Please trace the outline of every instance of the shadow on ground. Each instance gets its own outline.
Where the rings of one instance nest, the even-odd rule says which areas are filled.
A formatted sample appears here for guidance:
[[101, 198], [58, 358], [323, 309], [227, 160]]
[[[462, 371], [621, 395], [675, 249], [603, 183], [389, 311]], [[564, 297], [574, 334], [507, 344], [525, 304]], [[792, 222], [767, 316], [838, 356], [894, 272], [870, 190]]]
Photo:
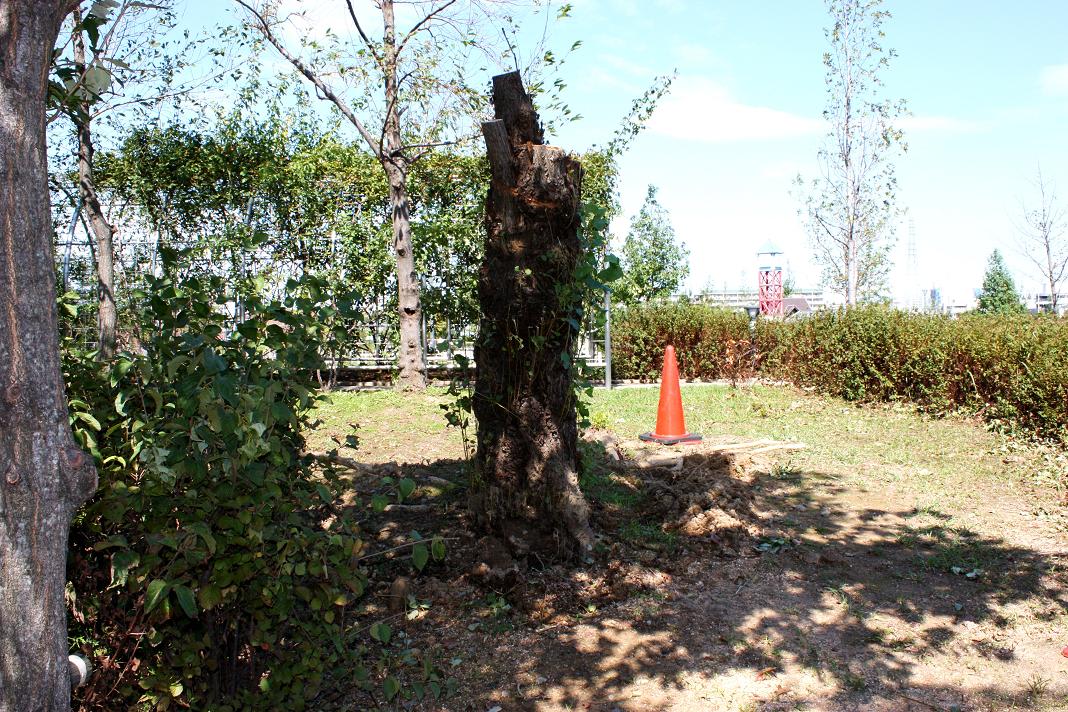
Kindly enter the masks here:
[[[621, 486], [614, 492], [601, 480], [583, 481], [602, 490], [591, 494], [604, 545], [595, 564], [577, 568], [531, 566], [522, 584], [496, 592], [475, 583], [467, 572], [478, 555], [475, 537], [464, 529], [461, 462], [443, 461], [428, 466], [394, 465], [398, 474], [425, 484], [427, 508], [386, 512], [384, 548], [412, 529], [456, 537], [447, 565], [427, 571], [412, 582], [413, 598], [434, 604], [425, 619], [408, 624], [412, 638], [443, 647], [443, 655], [453, 661], [462, 693], [432, 709], [615, 710], [825, 709], [832, 710], [982, 710], [1029, 706], [1055, 710], [1068, 699], [1068, 663], [1058, 652], [1068, 641], [1067, 553], [1022, 545], [1016, 531], [998, 537], [963, 529], [945, 511], [909, 509], [876, 493], [858, 494], [824, 473], [791, 471], [767, 461], [749, 463], [745, 484], [750, 497], [730, 499], [724, 508], [744, 524], [743, 530], [692, 536], [660, 528], [647, 479], [636, 485], [621, 466], [608, 464], [602, 449], [597, 455], [601, 474]], [[442, 480], [454, 480], [459, 487], [443, 494]]]

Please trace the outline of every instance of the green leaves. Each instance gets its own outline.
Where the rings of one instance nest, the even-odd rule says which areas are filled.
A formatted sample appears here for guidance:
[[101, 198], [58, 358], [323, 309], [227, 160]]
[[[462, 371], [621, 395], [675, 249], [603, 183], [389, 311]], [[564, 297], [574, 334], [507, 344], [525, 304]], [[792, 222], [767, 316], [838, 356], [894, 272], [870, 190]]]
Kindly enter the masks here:
[[196, 618], [198, 613], [195, 596], [193, 592], [188, 586], [182, 585], [177, 585], [173, 589], [180, 606], [187, 616], [191, 618]]
[[144, 608], [146, 613], [151, 612], [163, 599], [169, 590], [169, 586], [166, 581], [159, 579], [154, 579], [147, 586], [145, 595]]
[[[252, 650], [272, 673], [253, 703], [247, 689], [225, 702], [243, 708], [293, 709], [313, 694], [326, 669], [356, 670], [365, 650], [350, 644], [339, 623], [357, 607], [367, 587], [366, 573], [352, 563], [361, 554], [361, 532], [351, 519], [332, 518], [333, 492], [342, 490], [340, 475], [330, 467], [311, 467], [302, 437], [315, 401], [314, 357], [321, 347], [316, 304], [304, 302], [299, 313], [250, 293], [241, 296], [251, 327], [235, 332], [222, 329], [230, 318], [218, 301], [226, 290], [218, 280], [202, 277], [186, 279], [180, 289], [167, 273], [147, 276], [138, 329], [144, 336], [139, 353], [121, 355], [112, 367], [102, 366], [91, 353], [66, 345], [64, 367], [71, 398], [71, 425], [80, 442], [91, 443], [100, 479], [99, 492], [76, 522], [76, 536], [92, 545], [72, 549], [71, 556], [83, 632], [110, 650], [123, 650], [125, 631], [146, 613], [151, 627], [138, 654], [142, 664], [115, 692], [119, 706], [134, 707], [148, 699], [211, 706], [212, 689], [203, 667], [237, 664], [230, 650]], [[406, 478], [394, 484], [384, 503], [415, 493], [415, 482]], [[170, 253], [164, 270], [177, 269], [184, 255]], [[387, 643], [393, 633], [386, 627], [375, 631]], [[303, 283], [295, 280], [291, 288], [305, 294]]]
[[422, 571], [429, 561], [429, 553], [425, 544], [417, 544], [412, 551], [412, 563], [417, 570]]
[[388, 644], [392, 635], [392, 630], [389, 625], [380, 622], [372, 625], [369, 630], [371, 638], [383, 644]]
[[689, 273], [689, 252], [684, 243], [678, 243], [668, 214], [656, 199], [657, 189], [650, 185], [644, 202], [638, 215], [634, 217], [623, 245], [623, 264], [612, 256], [608, 258], [609, 265], [603, 272], [611, 272], [619, 282], [613, 289], [613, 300], [619, 303], [629, 305], [671, 295], [679, 289]]
[[982, 289], [978, 297], [978, 312], [986, 314], [1022, 314], [1026, 311], [1011, 274], [1006, 265], [1002, 256], [998, 250], [994, 250], [988, 259], [988, 266], [982, 285]]

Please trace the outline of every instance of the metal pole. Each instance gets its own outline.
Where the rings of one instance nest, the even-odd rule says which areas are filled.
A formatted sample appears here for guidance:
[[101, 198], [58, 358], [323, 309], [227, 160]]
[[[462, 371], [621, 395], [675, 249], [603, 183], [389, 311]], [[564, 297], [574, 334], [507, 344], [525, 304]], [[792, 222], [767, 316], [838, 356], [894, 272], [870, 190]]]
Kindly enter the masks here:
[[79, 218], [83, 203], [83, 199], [80, 195], [70, 224], [63, 266], [63, 289], [65, 293], [68, 285], [69, 269], [74, 232]]
[[605, 292], [605, 340], [604, 344], [605, 352], [605, 385], [607, 389], [612, 390], [611, 347], [611, 291], [606, 289]]
[[427, 340], [427, 319], [425, 311], [421, 311], [421, 322], [422, 346], [423, 364], [425, 370], [429, 365], [429, 360]]

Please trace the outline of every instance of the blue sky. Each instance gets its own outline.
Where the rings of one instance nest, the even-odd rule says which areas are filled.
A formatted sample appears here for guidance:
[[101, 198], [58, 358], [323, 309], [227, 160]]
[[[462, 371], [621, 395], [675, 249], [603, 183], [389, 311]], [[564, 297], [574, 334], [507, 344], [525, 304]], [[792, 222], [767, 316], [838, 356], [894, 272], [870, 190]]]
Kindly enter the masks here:
[[[815, 174], [815, 157], [826, 129], [820, 119], [825, 100], [823, 68], [825, 9], [819, 0], [708, 1], [681, 0], [577, 0], [572, 23], [560, 27], [586, 42], [570, 66], [570, 102], [587, 118], [561, 132], [560, 143], [580, 146], [600, 139], [626, 111], [630, 101], [656, 74], [679, 70], [675, 88], [622, 163], [622, 195], [627, 214], [637, 211], [648, 183], [657, 184], [679, 235], [693, 250], [691, 287], [753, 282], [754, 248], [770, 238], [783, 247], [800, 283], [819, 281], [791, 194], [793, 176]], [[1015, 247], [1021, 200], [1030, 199], [1036, 166], [1068, 196], [1068, 2], [1026, 1], [887, 0], [886, 44], [899, 54], [885, 75], [886, 97], [907, 99], [913, 117], [905, 123], [908, 153], [898, 159], [899, 201], [914, 221], [921, 283], [968, 295], [980, 283], [989, 252], [1000, 247], [1023, 287], [1037, 287], [1036, 276]], [[895, 257], [902, 269], [906, 260], [907, 226], [902, 223]], [[903, 274], [897, 274], [894, 287], [904, 292]]]
[[[755, 249], [770, 238], [782, 248], [800, 286], [816, 286], [819, 277], [800, 223], [792, 182], [796, 175], [814, 176], [815, 158], [826, 131], [821, 116], [825, 100], [823, 65], [825, 10], [821, 0], [572, 0], [572, 16], [554, 27], [551, 45], [564, 49], [577, 39], [584, 43], [562, 69], [568, 104], [585, 118], [561, 128], [552, 141], [576, 151], [607, 140], [638, 95], [659, 75], [678, 70], [675, 86], [621, 162], [621, 197], [627, 217], [638, 211], [648, 183], [656, 185], [678, 233], [692, 250], [690, 289], [750, 286], [755, 280]], [[884, 77], [887, 98], [906, 98], [913, 116], [904, 123], [909, 151], [898, 159], [899, 202], [915, 224], [920, 286], [939, 286], [950, 299], [967, 297], [980, 284], [989, 252], [1000, 247], [1025, 292], [1039, 289], [1039, 278], [1015, 246], [1022, 201], [1031, 200], [1037, 166], [1068, 201], [1068, 3], [1055, 0], [885, 0], [893, 16], [886, 26], [886, 44], [899, 53]], [[234, 17], [220, 2], [190, 0], [185, 20], [191, 26]], [[897, 232], [895, 293], [904, 298], [907, 227], [903, 221]]]

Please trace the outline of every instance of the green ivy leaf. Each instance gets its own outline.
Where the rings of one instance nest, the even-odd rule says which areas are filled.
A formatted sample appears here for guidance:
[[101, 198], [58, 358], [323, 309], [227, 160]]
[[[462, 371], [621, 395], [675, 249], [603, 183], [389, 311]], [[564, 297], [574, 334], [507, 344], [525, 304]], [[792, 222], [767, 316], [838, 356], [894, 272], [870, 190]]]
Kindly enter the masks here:
[[429, 558], [429, 553], [426, 546], [423, 544], [417, 544], [412, 551], [412, 560], [413, 564], [417, 570], [422, 571], [428, 562]]
[[146, 613], [151, 612], [161, 601], [166, 595], [169, 590], [169, 584], [165, 581], [161, 579], [155, 579], [147, 585], [144, 605]]
[[398, 484], [398, 492], [402, 501], [410, 497], [416, 488], [416, 484], [411, 478], [402, 478]]
[[218, 587], [213, 584], [209, 584], [199, 588], [198, 597], [201, 609], [209, 610], [220, 604], [222, 600], [222, 594]]
[[209, 348], [203, 352], [203, 361], [205, 372], [209, 375], [214, 375], [222, 372], [226, 369], [227, 365], [226, 361], [213, 350]]
[[111, 582], [108, 588], [113, 588], [125, 585], [127, 581], [130, 569], [135, 566], [140, 562], [140, 556], [136, 551], [124, 550], [115, 553], [112, 558], [112, 575]]
[[99, 421], [89, 413], [85, 412], [74, 412], [75, 417], [85, 423], [95, 431], [101, 431], [101, 425]]
[[446, 548], [444, 542], [441, 538], [436, 538], [432, 541], [431, 550], [433, 557], [436, 561], [443, 561], [446, 555]]
[[387, 644], [391, 637], [392, 632], [390, 626], [384, 623], [375, 623], [370, 628], [370, 634], [373, 639], [383, 644]]
[[386, 700], [392, 700], [400, 692], [400, 684], [395, 677], [390, 676], [386, 678], [383, 684], [383, 689]]
[[188, 586], [182, 585], [174, 586], [174, 591], [179, 604], [187, 616], [191, 618], [197, 618], [198, 612], [195, 597], [193, 592]]

